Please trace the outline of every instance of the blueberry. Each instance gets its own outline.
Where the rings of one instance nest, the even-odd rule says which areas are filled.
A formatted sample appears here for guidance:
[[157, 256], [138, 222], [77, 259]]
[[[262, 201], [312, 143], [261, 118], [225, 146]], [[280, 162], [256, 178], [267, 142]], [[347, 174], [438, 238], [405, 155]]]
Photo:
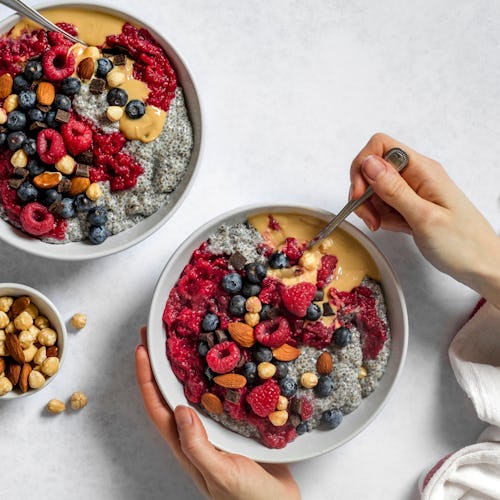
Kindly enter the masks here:
[[145, 104], [141, 100], [134, 99], [129, 102], [125, 108], [125, 112], [130, 119], [139, 119], [145, 114], [146, 108]]
[[47, 113], [45, 118], [45, 122], [50, 128], [54, 128], [58, 127], [59, 123], [55, 120], [56, 113], [57, 112], [52, 110]]
[[41, 61], [35, 60], [31, 60], [26, 63], [23, 74], [27, 81], [31, 81], [38, 80], [42, 78], [43, 74], [43, 70]]
[[38, 199], [43, 205], [48, 206], [49, 206], [56, 201], [58, 201], [62, 199], [62, 195], [55, 189], [49, 189], [45, 190], [41, 190], [39, 194]]
[[128, 95], [126, 91], [120, 88], [112, 88], [107, 95], [107, 101], [110, 106], [125, 106], [128, 100]]
[[269, 362], [271, 361], [273, 356], [272, 351], [270, 348], [263, 346], [259, 345], [259, 346], [253, 348], [252, 353], [253, 351], [253, 357], [257, 363], [265, 362]]
[[313, 301], [323, 301], [324, 299], [324, 290], [322, 289], [317, 289], [313, 298]]
[[45, 165], [41, 163], [37, 160], [33, 159], [28, 162], [27, 168], [29, 172], [30, 175], [34, 177], [44, 172], [45, 170]]
[[20, 109], [27, 110], [34, 108], [36, 103], [36, 93], [32, 90], [27, 89], [21, 91], [18, 96], [18, 105]]
[[27, 121], [25, 113], [17, 110], [14, 110], [7, 114], [7, 120], [6, 125], [9, 130], [14, 131], [19, 131], [23, 130], [26, 125]]
[[246, 378], [248, 382], [254, 382], [256, 378], [257, 370], [257, 368], [256, 363], [249, 361], [243, 365], [241, 374]]
[[242, 288], [241, 292], [245, 297], [258, 296], [261, 290], [261, 286], [259, 284], [251, 283], [247, 281], [245, 281]]
[[222, 279], [221, 284], [222, 288], [227, 292], [231, 294], [235, 294], [241, 291], [243, 283], [242, 277], [238, 273], [230, 273], [225, 275]]
[[302, 435], [309, 431], [309, 426], [307, 422], [301, 422], [296, 428], [297, 435]]
[[31, 202], [37, 199], [38, 193], [37, 189], [34, 185], [27, 181], [22, 183], [17, 190], [17, 195], [20, 200], [24, 202]]
[[23, 147], [23, 149], [27, 155], [31, 156], [35, 155], [36, 151], [37, 151], [35, 139], [31, 138], [27, 138], [23, 144], [22, 149]]
[[279, 382], [281, 394], [286, 397], [290, 397], [294, 396], [297, 390], [297, 385], [295, 381], [291, 378], [288, 377], [283, 379]]
[[59, 216], [65, 219], [71, 218], [71, 217], [75, 216], [75, 212], [74, 201], [72, 198], [64, 198], [61, 200], [62, 206], [59, 212], [58, 211]]
[[113, 64], [110, 59], [105, 58], [101, 58], [97, 60], [97, 63], [96, 76], [100, 78], [104, 78], [110, 72], [113, 67]]
[[280, 379], [280, 380], [285, 378], [288, 374], [288, 366], [286, 362], [278, 361], [274, 361], [274, 365], [276, 366], [276, 378]]
[[325, 427], [329, 429], [333, 429], [337, 427], [342, 422], [343, 418], [343, 414], [340, 410], [336, 409], [331, 409], [323, 412], [321, 418], [321, 424]]
[[12, 151], [16, 151], [21, 148], [24, 143], [26, 139], [26, 135], [21, 131], [16, 131], [9, 134], [8, 134], [6, 142], [7, 142], [8, 149]]
[[4, 144], [5, 144], [7, 138], [7, 134], [3, 132], [0, 132], [0, 146]]
[[279, 252], [275, 252], [270, 256], [269, 260], [269, 264], [271, 268], [276, 269], [280, 269], [288, 267], [289, 264], [287, 256], [283, 253]]
[[319, 319], [321, 317], [322, 313], [321, 307], [314, 303], [311, 303], [308, 307], [306, 312], [306, 316], [305, 316], [307, 320], [315, 321]]
[[204, 371], [205, 377], [209, 380], [207, 381], [212, 382], [214, 377], [218, 375], [214, 372], [207, 366]]
[[37, 108], [33, 108], [29, 110], [28, 110], [26, 115], [29, 121], [33, 122], [37, 121], [42, 122], [45, 120], [46, 114]]
[[337, 346], [341, 347], [345, 347], [350, 344], [352, 336], [351, 332], [348, 328], [344, 327], [339, 327], [341, 328], [336, 329], [334, 333], [334, 341]]
[[28, 81], [21, 75], [17, 75], [13, 80], [13, 84], [12, 91], [17, 94], [21, 91], [27, 89], [30, 85]]
[[334, 390], [335, 386], [334, 382], [332, 378], [328, 376], [320, 376], [317, 384], [314, 389], [316, 396], [322, 398], [331, 395]]
[[74, 202], [75, 208], [77, 212], [87, 212], [96, 206], [94, 204], [85, 194], [80, 194], [75, 198]]
[[207, 354], [209, 350], [209, 347], [207, 343], [205, 342], [199, 342], [197, 349], [198, 353], [201, 357], [205, 357]]
[[102, 206], [97, 207], [93, 208], [89, 211], [87, 218], [89, 224], [94, 225], [105, 225], [108, 219], [106, 207]]
[[244, 269], [246, 273], [246, 279], [251, 283], [257, 284], [262, 282], [262, 280], [266, 277], [267, 271], [266, 267], [263, 263], [253, 262], [245, 265]]
[[270, 318], [269, 314], [272, 309], [271, 305], [267, 304], [262, 304], [262, 308], [260, 312], [259, 311], [260, 320], [263, 321], [269, 319], [271, 319]]
[[61, 110], [68, 111], [71, 109], [71, 102], [70, 98], [66, 95], [62, 94], [56, 94], [54, 101], [54, 107]]
[[204, 317], [202, 321], [202, 327], [203, 331], [208, 332], [214, 331], [218, 328], [219, 324], [219, 319], [217, 315], [212, 313], [207, 313]]
[[81, 87], [81, 82], [78, 78], [74, 77], [67, 77], [62, 81], [61, 86], [61, 91], [66, 95], [72, 95], [76, 94], [80, 91]]
[[231, 299], [230, 303], [229, 304], [229, 311], [231, 315], [236, 316], [242, 316], [245, 314], [246, 310], [245, 306], [246, 302], [246, 298], [241, 295], [234, 295]]
[[97, 245], [97, 244], [101, 244], [106, 240], [109, 235], [108, 231], [105, 226], [91, 226], [89, 229], [89, 239], [91, 243]]

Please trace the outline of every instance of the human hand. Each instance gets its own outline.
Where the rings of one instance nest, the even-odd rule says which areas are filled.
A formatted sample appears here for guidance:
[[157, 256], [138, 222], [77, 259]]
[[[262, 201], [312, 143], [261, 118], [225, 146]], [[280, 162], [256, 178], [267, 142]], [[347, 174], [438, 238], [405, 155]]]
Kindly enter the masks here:
[[[418, 247], [424, 256], [437, 268], [474, 289], [495, 305], [500, 308], [500, 240], [490, 225], [436, 161], [419, 154], [385, 134], [375, 134], [353, 161], [351, 167], [351, 199], [359, 198], [370, 184], [376, 193], [356, 211], [372, 231], [380, 228], [412, 234]], [[388, 163], [381, 158], [393, 147], [400, 147], [409, 154], [409, 164], [401, 175]]]
[[137, 346], [135, 357], [136, 365], [136, 378], [149, 416], [181, 465], [191, 477], [201, 492], [209, 498], [233, 500], [259, 500], [266, 498], [294, 500], [301, 498], [298, 487], [286, 466], [277, 464], [260, 465], [244, 456], [222, 452], [216, 449], [208, 440], [206, 432], [196, 412], [185, 406], [178, 406], [173, 412], [164, 400], [154, 379], [147, 350], [146, 329], [144, 326], [141, 330], [142, 344]]

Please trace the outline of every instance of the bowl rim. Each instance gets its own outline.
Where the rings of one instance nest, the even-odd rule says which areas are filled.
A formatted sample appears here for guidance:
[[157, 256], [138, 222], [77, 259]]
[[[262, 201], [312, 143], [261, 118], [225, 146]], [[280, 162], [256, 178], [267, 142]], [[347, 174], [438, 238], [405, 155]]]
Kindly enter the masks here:
[[[124, 240], [113, 246], [112, 237], [100, 245], [93, 245], [84, 241], [61, 243], [47, 243], [28, 235], [0, 217], [0, 226], [5, 225], [9, 231], [0, 230], [0, 240], [26, 253], [53, 260], [64, 261], [83, 261], [100, 258], [121, 252], [143, 241], [161, 228], [177, 211], [185, 200], [198, 174], [204, 150], [204, 116], [197, 88], [190, 69], [174, 46], [154, 25], [131, 13], [127, 8], [109, 6], [91, 1], [73, 0], [69, 3], [62, 0], [54, 0], [50, 2], [41, 2], [34, 5], [37, 10], [61, 7], [95, 10], [113, 15], [146, 28], [166, 52], [170, 61], [176, 72], [183, 94], [193, 132], [193, 148], [186, 173], [175, 190], [168, 195], [176, 196], [175, 199], [161, 205], [158, 210], [135, 225], [113, 236]], [[0, 20], [0, 34], [3, 34], [22, 18], [20, 14], [15, 13]], [[160, 219], [142, 232], [136, 228], [156, 215]], [[131, 238], [127, 238], [130, 232], [140, 232]], [[165, 214], [160, 216], [165, 209]]]
[[[358, 435], [375, 420], [388, 402], [401, 376], [405, 364], [408, 345], [409, 327], [406, 303], [401, 284], [391, 264], [373, 241], [359, 229], [345, 220], [339, 227], [355, 238], [362, 245], [371, 253], [375, 252], [384, 264], [394, 285], [398, 300], [401, 306], [401, 351], [397, 367], [393, 373], [393, 379], [387, 382], [388, 388], [380, 403], [364, 422], [346, 437], [335, 442], [319, 451], [308, 450], [295, 457], [286, 457], [287, 447], [272, 451], [256, 441], [257, 445], [263, 448], [263, 455], [246, 453], [246, 456], [262, 463], [292, 463], [316, 457], [332, 451], [346, 443]], [[161, 314], [170, 289], [166, 293], [162, 288], [163, 282], [167, 280], [168, 272], [178, 259], [184, 259], [186, 265], [192, 253], [190, 249], [195, 242], [199, 245], [204, 240], [203, 236], [208, 230], [212, 231], [219, 225], [230, 219], [237, 217], [247, 218], [254, 214], [265, 212], [283, 213], [287, 212], [304, 213], [322, 218], [327, 222], [334, 214], [323, 209], [299, 205], [277, 204], [271, 205], [254, 204], [235, 208], [214, 217], [191, 233], [179, 246], [168, 259], [166, 264], [161, 272], [154, 289], [148, 320], [147, 337], [148, 346], [154, 345], [158, 340], [158, 324], [161, 324], [162, 341], [164, 346], [166, 338]], [[171, 409], [175, 409], [175, 405], [169, 396], [168, 385], [159, 375], [161, 368], [160, 363], [167, 361], [168, 370], [172, 371], [163, 347], [161, 362], [159, 353], [149, 353], [153, 374], [160, 391]], [[203, 423], [214, 422], [226, 433], [235, 434], [235, 440], [241, 436], [224, 427], [200, 412], [186, 400], [179, 403], [189, 406], [195, 410]], [[221, 450], [233, 453], [238, 453], [237, 449], [230, 449], [213, 437], [207, 427], [207, 433], [212, 444]], [[172, 372], [173, 380], [181, 385], [181, 383]]]
[[0, 397], [0, 404], [2, 400], [14, 400], [36, 394], [46, 388], [60, 373], [67, 355], [68, 343], [67, 345], [68, 337], [67, 330], [63, 319], [58, 309], [50, 299], [44, 294], [38, 290], [30, 286], [20, 283], [6, 282], [0, 284], [0, 296], [5, 296], [4, 290], [9, 289], [14, 289], [18, 291], [11, 294], [28, 295], [34, 299], [35, 304], [40, 310], [40, 304], [43, 304], [41, 309], [46, 309], [50, 311], [52, 315], [56, 318], [58, 324], [55, 326], [51, 320], [51, 326], [56, 330], [58, 335], [59, 359], [59, 369], [55, 374], [47, 378], [45, 384], [41, 387], [37, 389], [30, 389], [25, 393], [20, 393], [12, 391]]

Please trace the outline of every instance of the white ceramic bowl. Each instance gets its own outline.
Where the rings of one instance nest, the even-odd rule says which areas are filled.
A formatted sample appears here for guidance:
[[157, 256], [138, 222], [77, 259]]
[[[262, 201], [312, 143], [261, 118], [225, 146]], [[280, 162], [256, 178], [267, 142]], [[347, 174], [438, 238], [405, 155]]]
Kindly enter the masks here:
[[[93, 245], [86, 241], [63, 244], [48, 244], [30, 236], [15, 228], [7, 222], [0, 218], [0, 239], [11, 245], [29, 253], [48, 258], [60, 260], [75, 261], [86, 260], [101, 257], [122, 251], [146, 238], [161, 227], [173, 214], [185, 197], [194, 179], [197, 165], [201, 150], [202, 134], [202, 122], [200, 106], [196, 89], [188, 68], [180, 56], [168, 41], [146, 22], [121, 10], [110, 8], [103, 5], [77, 1], [68, 3], [60, 0], [56, 0], [52, 2], [36, 5], [37, 9], [60, 6], [88, 9], [111, 14], [137, 25], [145, 27], [165, 50], [177, 74], [179, 84], [183, 88], [185, 100], [193, 130], [194, 138], [193, 150], [187, 170], [182, 180], [170, 197], [169, 203], [164, 205], [156, 212], [129, 229], [110, 237], [103, 243], [99, 245]], [[0, 33], [7, 33], [19, 20], [21, 16], [13, 15], [0, 22]]]
[[[408, 324], [405, 300], [398, 280], [386, 258], [367, 236], [349, 223], [345, 222], [340, 227], [362, 244], [372, 257], [379, 269], [387, 306], [392, 335], [392, 349], [385, 373], [378, 388], [368, 397], [362, 401], [361, 405], [344, 419], [341, 426], [331, 432], [315, 431], [299, 437], [283, 449], [269, 449], [254, 440], [246, 438], [228, 430], [207, 416], [200, 414], [211, 442], [217, 447], [228, 452], [239, 453], [261, 462], [274, 463], [292, 462], [307, 459], [330, 451], [344, 444], [363, 430], [376, 416], [382, 409], [394, 387], [403, 367], [407, 348]], [[170, 406], [174, 408], [180, 404], [187, 404], [182, 385], [175, 376], [166, 357], [165, 341], [166, 337], [162, 319], [163, 310], [170, 291], [177, 281], [183, 269], [190, 259], [192, 252], [215, 231], [222, 222], [230, 224], [246, 221], [247, 217], [259, 213], [290, 213], [310, 215], [328, 221], [333, 215], [325, 211], [310, 208], [283, 206], [270, 206], [266, 207], [252, 206], [233, 210], [212, 220], [194, 232], [176, 251], [170, 259], [159, 278], [154, 294], [148, 322], [148, 345], [155, 378], [163, 395]]]
[[10, 392], [0, 397], [0, 401], [16, 399], [37, 393], [46, 387], [58, 376], [66, 356], [67, 334], [65, 324], [56, 307], [45, 295], [33, 288], [23, 284], [13, 283], [0, 283], [0, 297], [7, 296], [17, 297], [22, 296], [30, 296], [31, 302], [39, 308], [39, 313], [47, 318], [51, 326], [57, 333], [57, 344], [60, 363], [58, 372], [47, 378], [45, 383], [40, 389], [28, 389], [27, 393], [23, 393], [16, 387]]

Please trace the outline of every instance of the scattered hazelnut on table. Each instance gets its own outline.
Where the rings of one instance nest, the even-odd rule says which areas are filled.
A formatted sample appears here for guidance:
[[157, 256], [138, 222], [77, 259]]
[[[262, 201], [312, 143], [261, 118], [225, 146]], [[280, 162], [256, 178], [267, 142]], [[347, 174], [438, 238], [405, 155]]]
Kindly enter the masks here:
[[57, 414], [62, 412], [66, 410], [65, 403], [60, 400], [56, 399], [52, 399], [48, 402], [47, 407], [48, 413], [52, 413]]
[[72, 316], [71, 320], [71, 324], [74, 328], [78, 329], [82, 329], [86, 326], [87, 318], [85, 314], [81, 313], [77, 313]]
[[78, 410], [83, 408], [87, 405], [88, 399], [86, 395], [82, 392], [78, 391], [72, 394], [71, 399], [71, 408], [74, 410]]

